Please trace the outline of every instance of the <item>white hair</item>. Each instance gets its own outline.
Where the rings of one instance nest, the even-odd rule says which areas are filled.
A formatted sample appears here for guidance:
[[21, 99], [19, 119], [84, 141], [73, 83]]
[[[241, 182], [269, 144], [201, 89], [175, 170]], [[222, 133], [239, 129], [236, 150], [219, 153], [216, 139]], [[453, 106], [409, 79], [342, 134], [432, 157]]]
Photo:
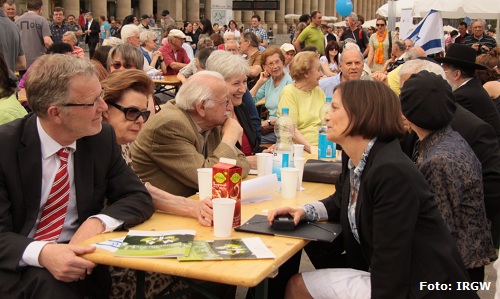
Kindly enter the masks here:
[[402, 81], [401, 79], [402, 77], [418, 73], [424, 70], [431, 72], [440, 76], [446, 80], [446, 76], [444, 71], [442, 67], [438, 64], [427, 60], [421, 59], [415, 59], [406, 62], [402, 65], [399, 71], [399, 79], [401, 83]]
[[204, 100], [207, 102], [206, 106], [209, 107], [213, 105], [212, 100], [217, 97], [218, 86], [226, 85], [223, 77], [219, 73], [212, 71], [200, 71], [189, 77], [189, 78], [180, 88], [175, 98], [177, 106], [181, 109], [187, 111], [191, 111], [195, 110], [196, 103]]
[[110, 37], [108, 38], [103, 40], [103, 46], [107, 46], [116, 47], [116, 46], [124, 44], [124, 42], [120, 39], [116, 37]]
[[243, 75], [247, 76], [249, 72], [249, 65], [247, 61], [240, 55], [235, 55], [227, 51], [217, 50], [212, 52], [206, 62], [206, 70], [214, 71], [217, 72], [223, 76], [225, 80], [239, 76]]
[[139, 28], [135, 25], [133, 24], [129, 24], [124, 26], [123, 26], [121, 30], [121, 38], [124, 43], [127, 43], [127, 39], [137, 34], [138, 36], [139, 32]]
[[140, 40], [141, 46], [144, 46], [146, 42], [155, 38], [156, 38], [156, 36], [155, 32], [148, 30], [146, 30], [141, 33], [140, 34]]

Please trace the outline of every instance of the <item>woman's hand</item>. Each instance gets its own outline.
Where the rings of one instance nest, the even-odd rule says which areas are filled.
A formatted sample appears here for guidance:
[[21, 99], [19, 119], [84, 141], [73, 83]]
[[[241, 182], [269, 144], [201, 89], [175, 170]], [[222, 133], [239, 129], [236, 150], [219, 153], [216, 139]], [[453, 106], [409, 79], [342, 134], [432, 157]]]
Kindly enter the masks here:
[[306, 214], [304, 210], [300, 208], [295, 209], [290, 207], [283, 207], [270, 211], [268, 214], [268, 221], [270, 225], [272, 225], [275, 217], [279, 215], [291, 215], [294, 219], [294, 221], [295, 225], [299, 225], [297, 224], [306, 217]]
[[258, 81], [260, 81], [259, 83], [263, 85], [264, 84], [271, 78], [271, 76], [268, 72], [264, 70], [264, 71], [260, 73], [260, 76]]

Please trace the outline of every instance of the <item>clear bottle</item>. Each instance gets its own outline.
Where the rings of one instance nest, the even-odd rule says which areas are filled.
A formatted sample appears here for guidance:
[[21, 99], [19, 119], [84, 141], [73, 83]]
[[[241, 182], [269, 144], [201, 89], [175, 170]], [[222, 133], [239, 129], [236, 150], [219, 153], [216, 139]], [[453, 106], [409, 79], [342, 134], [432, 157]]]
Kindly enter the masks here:
[[273, 159], [273, 170], [272, 172], [277, 174], [278, 181], [281, 181], [281, 167], [294, 167], [293, 158], [293, 139], [295, 128], [295, 124], [293, 120], [289, 117], [289, 108], [282, 108], [282, 114], [277, 120], [274, 128], [277, 140], [274, 148]]
[[318, 159], [326, 161], [336, 161], [336, 147], [335, 143], [327, 140], [327, 126], [325, 118], [326, 115], [329, 111], [331, 104], [332, 98], [327, 96], [326, 102], [321, 108], [319, 114], [320, 120], [321, 118], [322, 123], [319, 130], [318, 141]]

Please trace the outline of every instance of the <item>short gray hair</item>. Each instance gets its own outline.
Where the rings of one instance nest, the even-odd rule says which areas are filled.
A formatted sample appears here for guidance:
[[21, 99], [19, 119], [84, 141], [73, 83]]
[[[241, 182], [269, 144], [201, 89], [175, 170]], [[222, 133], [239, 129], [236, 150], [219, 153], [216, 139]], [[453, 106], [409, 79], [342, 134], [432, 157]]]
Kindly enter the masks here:
[[75, 44], [77, 43], [77, 39], [75, 33], [71, 31], [68, 31], [64, 33], [63, 36], [64, 37], [66, 36], [70, 38]]
[[189, 78], [180, 88], [175, 98], [176, 104], [180, 109], [187, 111], [194, 111], [196, 103], [205, 100], [208, 106], [210, 106], [213, 99], [217, 96], [215, 87], [219, 84], [226, 84], [223, 77], [219, 73], [212, 71], [200, 71], [189, 77]]
[[142, 53], [139, 49], [129, 44], [126, 43], [112, 48], [109, 52], [107, 62], [108, 72], [112, 63], [112, 59], [115, 54], [119, 54], [125, 62], [134, 65], [136, 69], [142, 70], [144, 66], [144, 57]]
[[141, 33], [140, 34], [140, 44], [141, 46], [146, 45], [144, 44], [153, 38], [156, 38], [156, 36], [155, 32], [147, 30], [146, 30]]
[[446, 81], [446, 76], [444, 70], [439, 64], [422, 59], [415, 59], [406, 62], [402, 65], [399, 71], [399, 77], [400, 83], [402, 77], [418, 73], [424, 70], [428, 71], [435, 74], [442, 76]]
[[358, 48], [359, 49], [353, 49], [345, 48], [343, 51], [341, 56], [340, 57], [339, 64], [343, 64], [343, 59], [341, 58], [345, 56], [343, 55], [349, 52], [353, 52], [358, 53], [362, 61], [364, 62], [363, 60], [364, 58], [362, 53], [360, 52], [359, 47], [355, 43], [354, 46], [355, 44]]
[[94, 65], [87, 59], [81, 59], [70, 55], [58, 54], [53, 54], [49, 55], [43, 55], [36, 60], [28, 74], [25, 86], [30, 107], [36, 115], [42, 118], [47, 115], [47, 109], [51, 106], [63, 105], [69, 102], [68, 96], [70, 92], [69, 88], [71, 80], [76, 77], [83, 77], [90, 78], [97, 75]]
[[404, 56], [404, 61], [407, 61], [415, 59], [419, 57], [426, 57], [426, 53], [425, 52], [421, 47], [417, 46], [413, 47], [407, 51], [405, 57]]
[[121, 38], [123, 42], [127, 43], [127, 39], [130, 37], [134, 36], [136, 33], [139, 34], [139, 31], [138, 26], [137, 26], [133, 24], [129, 24], [124, 26], [121, 28]]
[[240, 55], [235, 55], [227, 51], [221, 50], [217, 50], [212, 52], [210, 56], [206, 62], [206, 70], [214, 71], [219, 73], [223, 76], [225, 80], [239, 76], [248, 76], [249, 72], [249, 65], [247, 61]]
[[354, 22], [357, 22], [358, 20], [358, 15], [356, 13], [352, 12], [351, 12], [348, 17], [352, 18]]

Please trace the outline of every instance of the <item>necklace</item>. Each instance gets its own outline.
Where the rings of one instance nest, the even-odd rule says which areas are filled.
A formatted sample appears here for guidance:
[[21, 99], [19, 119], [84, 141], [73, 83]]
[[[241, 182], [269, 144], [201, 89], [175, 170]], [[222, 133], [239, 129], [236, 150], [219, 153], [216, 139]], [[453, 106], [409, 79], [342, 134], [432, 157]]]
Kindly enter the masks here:
[[308, 85], [307, 83], [302, 86], [299, 87], [299, 86], [295, 81], [294, 86], [300, 90], [305, 92], [309, 92], [315, 88], [315, 87], [310, 88], [306, 89], [307, 85]]

